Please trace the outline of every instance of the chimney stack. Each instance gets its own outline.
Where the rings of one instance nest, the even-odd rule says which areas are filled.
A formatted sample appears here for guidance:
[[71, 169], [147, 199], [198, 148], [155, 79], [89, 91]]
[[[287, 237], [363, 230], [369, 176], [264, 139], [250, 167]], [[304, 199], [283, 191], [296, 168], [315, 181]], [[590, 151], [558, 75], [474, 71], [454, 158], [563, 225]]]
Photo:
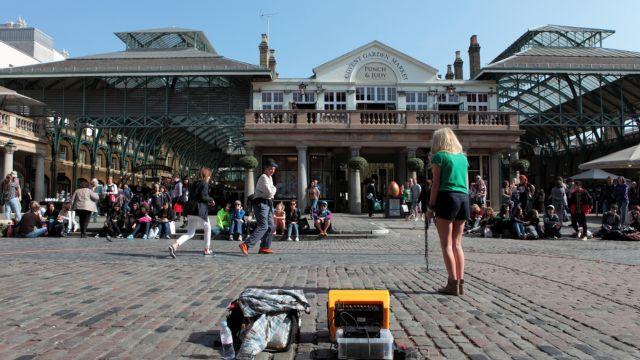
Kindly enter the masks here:
[[275, 50], [270, 48], [269, 52], [268, 67], [271, 72], [273, 80], [274, 79], [278, 77], [278, 75], [276, 71], [276, 64], [277, 64], [275, 56]]
[[480, 69], [480, 46], [477, 40], [477, 35], [472, 35], [470, 39], [470, 45], [468, 50], [470, 65], [470, 78], [472, 79], [479, 73]]
[[463, 60], [462, 60], [460, 55], [460, 51], [456, 51], [455, 53], [454, 68], [454, 78], [457, 80], [462, 80], [463, 78]]
[[260, 67], [266, 68], [270, 65], [268, 64], [269, 60], [269, 53], [268, 38], [267, 34], [262, 34], [261, 37], [261, 41], [259, 45], [260, 63]]
[[452, 70], [452, 66], [453, 65], [449, 64], [447, 66], [447, 71], [445, 77], [445, 79], [450, 80], [454, 79], [454, 74]]

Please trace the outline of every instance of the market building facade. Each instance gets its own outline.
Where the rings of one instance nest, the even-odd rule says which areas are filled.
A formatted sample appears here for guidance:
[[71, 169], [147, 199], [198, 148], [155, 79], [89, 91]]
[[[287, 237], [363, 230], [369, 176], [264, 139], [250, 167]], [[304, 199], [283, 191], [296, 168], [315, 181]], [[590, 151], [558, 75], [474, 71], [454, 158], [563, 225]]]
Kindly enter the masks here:
[[[451, 127], [456, 131], [469, 157], [471, 182], [477, 174], [487, 181], [491, 203], [499, 203], [501, 155], [516, 148], [521, 133], [515, 113], [498, 111], [495, 81], [463, 80], [463, 66], [460, 54], [456, 52], [455, 73], [450, 66], [444, 79], [439, 76], [436, 69], [380, 42], [374, 41], [316, 67], [310, 78], [277, 78], [274, 52], [268, 49], [268, 40], [264, 34], [260, 48], [262, 66], [271, 68], [273, 78], [269, 81], [253, 81], [252, 109], [247, 110], [244, 129], [245, 149], [262, 161], [272, 157], [281, 165], [275, 179], [279, 197], [284, 200], [296, 198], [304, 205], [308, 183], [314, 179], [319, 181], [322, 194], [337, 210], [359, 212], [362, 194], [347, 195], [357, 189], [362, 190], [368, 179], [376, 178], [379, 192], [384, 193], [389, 181], [405, 182], [408, 176], [417, 176], [407, 171], [407, 158], [418, 157], [428, 162], [431, 137], [436, 128]], [[472, 76], [480, 69], [477, 37], [473, 35], [469, 49]], [[357, 176], [345, 166], [353, 155], [367, 158], [368, 166]], [[429, 175], [427, 169], [424, 174], [417, 174], [421, 179]]]

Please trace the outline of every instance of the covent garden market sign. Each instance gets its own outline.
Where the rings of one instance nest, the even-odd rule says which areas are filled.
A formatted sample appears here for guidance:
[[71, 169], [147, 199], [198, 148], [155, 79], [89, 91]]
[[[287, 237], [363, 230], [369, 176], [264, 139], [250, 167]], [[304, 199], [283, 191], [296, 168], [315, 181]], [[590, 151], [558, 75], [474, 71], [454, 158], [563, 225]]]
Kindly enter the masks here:
[[351, 77], [353, 72], [360, 64], [365, 63], [364, 67], [359, 71], [358, 76], [373, 80], [387, 80], [391, 77], [395, 78], [395, 73], [384, 64], [377, 62], [369, 64], [371, 62], [377, 60], [383, 60], [395, 67], [402, 80], [408, 80], [408, 75], [404, 66], [397, 57], [384, 51], [372, 50], [361, 53], [350, 61], [345, 72], [344, 77], [348, 81]]

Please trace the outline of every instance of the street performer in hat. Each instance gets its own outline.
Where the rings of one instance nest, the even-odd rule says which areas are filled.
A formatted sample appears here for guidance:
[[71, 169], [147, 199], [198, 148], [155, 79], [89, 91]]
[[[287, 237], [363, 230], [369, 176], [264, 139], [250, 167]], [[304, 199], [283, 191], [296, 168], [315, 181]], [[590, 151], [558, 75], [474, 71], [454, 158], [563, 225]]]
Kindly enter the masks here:
[[271, 245], [275, 228], [274, 218], [273, 201], [276, 191], [276, 187], [274, 186], [272, 177], [276, 170], [277, 165], [273, 159], [268, 159], [263, 167], [263, 173], [259, 178], [256, 185], [252, 205], [254, 215], [256, 220], [257, 226], [252, 234], [246, 238], [244, 242], [239, 245], [242, 252], [247, 257], [249, 253], [249, 248], [253, 246], [260, 240], [260, 254], [272, 254]]

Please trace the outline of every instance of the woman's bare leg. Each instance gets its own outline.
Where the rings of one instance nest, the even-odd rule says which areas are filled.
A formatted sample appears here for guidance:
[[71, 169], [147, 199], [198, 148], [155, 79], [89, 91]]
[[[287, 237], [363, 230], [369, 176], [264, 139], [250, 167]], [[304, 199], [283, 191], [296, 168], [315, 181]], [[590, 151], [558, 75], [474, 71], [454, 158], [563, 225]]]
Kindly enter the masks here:
[[453, 222], [452, 241], [453, 255], [454, 253], [456, 268], [457, 280], [464, 279], [464, 267], [465, 263], [464, 254], [462, 247], [462, 235], [463, 235], [465, 220], [461, 221], [457, 221]]
[[436, 221], [436, 227], [439, 235], [445, 266], [447, 270], [449, 279], [457, 280], [456, 271], [456, 261], [452, 247], [452, 243], [453, 222], [443, 219], [438, 218]]

